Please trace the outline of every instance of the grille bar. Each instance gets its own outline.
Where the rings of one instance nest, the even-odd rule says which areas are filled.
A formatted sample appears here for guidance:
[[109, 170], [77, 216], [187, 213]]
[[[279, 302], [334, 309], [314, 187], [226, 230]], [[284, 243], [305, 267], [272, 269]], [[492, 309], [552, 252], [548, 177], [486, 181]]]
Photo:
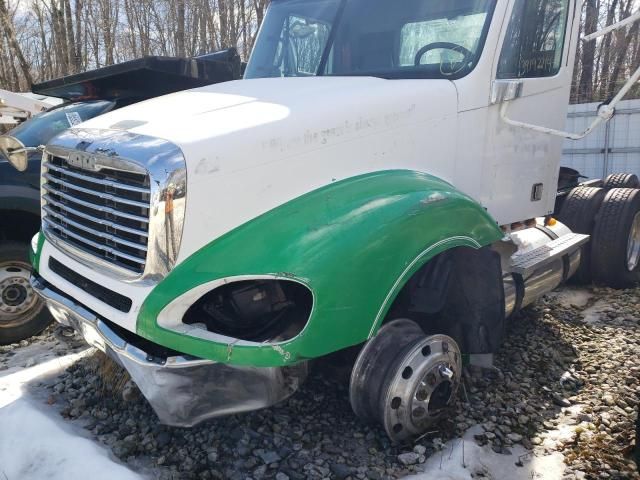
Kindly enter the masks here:
[[[111, 221], [107, 221], [82, 212], [62, 203], [58, 202], [48, 195], [44, 195], [48, 205], [52, 205], [58, 208], [66, 211], [74, 215], [111, 229], [118, 230], [140, 236], [148, 237], [148, 232], [141, 230], [128, 227]], [[46, 205], [45, 210], [48, 208]]]
[[79, 186], [52, 176], [46, 172], [43, 177], [49, 181], [70, 189], [90, 195], [96, 196], [102, 199], [108, 200], [115, 203], [121, 203], [142, 208], [149, 208], [149, 204], [147, 203], [135, 201], [108, 193], [104, 193]]
[[81, 174], [49, 164], [47, 163], [46, 168], [65, 175], [85, 181], [117, 189], [127, 190], [133, 192], [149, 194], [151, 189], [147, 188], [133, 186], [110, 180], [104, 180], [87, 175]]
[[144, 264], [146, 258], [137, 257], [128, 254], [111, 247], [107, 247], [96, 242], [90, 240], [69, 230], [53, 221], [49, 218], [46, 217], [42, 220], [51, 227], [60, 231], [64, 234], [86, 244], [87, 245], [124, 259], [140, 264]]
[[[47, 191], [60, 197], [68, 201], [75, 203], [84, 207], [89, 208], [108, 215], [118, 216], [127, 219], [148, 224], [150, 219], [143, 217], [134, 215], [119, 211], [109, 207], [105, 207], [88, 202], [75, 198], [52, 187], [46, 184], [42, 187]], [[47, 202], [51, 201], [52, 197], [45, 195], [44, 198]]]
[[78, 229], [109, 241], [120, 244], [125, 246], [147, 252], [147, 247], [133, 242], [127, 241], [113, 235], [104, 233], [86, 226], [78, 222], [76, 222], [54, 211], [49, 207], [45, 205], [43, 210], [60, 222], [60, 226], [64, 228], [70, 226], [74, 227]]
[[68, 164], [64, 158], [54, 155], [46, 155], [43, 164], [46, 170], [43, 175], [43, 230], [54, 240], [59, 240], [62, 248], [66, 244], [95, 257], [100, 261], [141, 274], [145, 269], [149, 238], [151, 183], [148, 175], [140, 172], [139, 166], [133, 164], [130, 172], [126, 170], [127, 161], [121, 160], [117, 168], [104, 167], [97, 171], [85, 169]]

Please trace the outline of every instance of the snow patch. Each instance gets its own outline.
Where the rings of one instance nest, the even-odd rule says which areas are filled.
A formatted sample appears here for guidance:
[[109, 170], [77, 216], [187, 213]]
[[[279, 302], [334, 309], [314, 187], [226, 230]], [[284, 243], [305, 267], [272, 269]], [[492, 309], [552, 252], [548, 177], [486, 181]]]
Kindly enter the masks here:
[[17, 371], [34, 366], [37, 363], [43, 363], [44, 361], [59, 357], [50, 343], [44, 342], [32, 343], [27, 346], [14, 349], [11, 356], [8, 356], [7, 365], [7, 369], [0, 371], [0, 378], [1, 378]]
[[136, 474], [124, 466], [109, 458], [107, 451], [89, 439], [84, 437], [85, 433], [74, 426], [64, 424], [54, 407], [36, 404], [34, 398], [27, 393], [30, 386], [60, 373], [79, 359], [93, 352], [92, 348], [64, 356], [58, 356], [53, 341], [15, 349], [16, 354], [9, 357], [6, 370], [0, 371], [0, 480], [61, 480], [90, 478], [94, 480], [143, 480], [142, 476]]
[[[482, 433], [483, 429], [478, 425], [467, 430], [462, 438], [452, 440], [446, 443], [443, 450], [430, 456], [423, 466], [423, 473], [405, 478], [416, 480], [473, 480], [479, 478], [490, 480], [506, 479], [515, 480], [561, 480], [564, 474], [565, 468], [563, 455], [557, 452], [547, 455], [537, 455], [518, 445], [510, 447], [512, 455], [497, 454], [488, 446], [479, 446], [474, 439], [474, 435]], [[515, 462], [520, 462], [523, 466], [517, 466]]]
[[549, 449], [558, 449], [565, 443], [569, 442], [575, 438], [577, 425], [581, 422], [577, 419], [583, 409], [583, 405], [577, 404], [562, 410], [564, 415], [558, 417], [558, 423], [555, 429], [546, 432], [540, 436], [543, 440], [542, 446]]
[[0, 437], [0, 478], [6, 479], [35, 480], [62, 480], [88, 478], [92, 480], [140, 480], [144, 478], [110, 459], [105, 451], [90, 440], [81, 437], [51, 417], [58, 414], [52, 409], [45, 414], [25, 399], [21, 398], [13, 403], [0, 409], [0, 423], [2, 430]]
[[582, 312], [584, 321], [589, 324], [596, 324], [601, 322], [601, 315], [606, 312], [610, 312], [612, 309], [611, 305], [605, 301], [599, 300], [593, 305]]
[[19, 398], [23, 396], [23, 388], [31, 382], [37, 380], [42, 380], [47, 377], [51, 376], [60, 372], [74, 363], [79, 359], [93, 351], [92, 349], [87, 349], [77, 353], [64, 356], [63, 357], [51, 356], [48, 349], [30, 349], [31, 356], [28, 358], [29, 364], [34, 365], [28, 368], [20, 368], [23, 359], [17, 355], [11, 357], [8, 365], [8, 369], [0, 373], [0, 408], [5, 407]]
[[566, 308], [575, 307], [581, 308], [586, 306], [593, 295], [591, 292], [586, 289], [577, 287], [564, 286], [562, 290], [549, 293], [548, 296], [557, 300], [560, 305]]

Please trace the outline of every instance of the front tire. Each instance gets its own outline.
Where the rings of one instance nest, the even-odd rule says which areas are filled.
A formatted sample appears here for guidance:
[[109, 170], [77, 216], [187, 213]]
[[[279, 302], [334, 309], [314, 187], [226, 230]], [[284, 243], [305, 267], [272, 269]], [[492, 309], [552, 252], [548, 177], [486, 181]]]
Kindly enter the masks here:
[[455, 341], [444, 335], [427, 336], [415, 322], [405, 319], [398, 319], [385, 324], [374, 338], [367, 342], [358, 356], [352, 372], [350, 387], [350, 401], [355, 414], [362, 419], [381, 423], [392, 441], [398, 443], [405, 442], [426, 432], [443, 415], [447, 408], [454, 403], [462, 372], [461, 353]]
[[596, 223], [591, 242], [592, 274], [595, 282], [614, 288], [627, 288], [637, 284], [640, 278], [640, 190], [627, 188], [613, 188], [607, 193], [596, 219]]
[[31, 273], [31, 268], [28, 257], [29, 245], [15, 242], [0, 243], [0, 344], [5, 345], [18, 342], [41, 332], [51, 323], [51, 317], [44, 303], [31, 287], [29, 280]]

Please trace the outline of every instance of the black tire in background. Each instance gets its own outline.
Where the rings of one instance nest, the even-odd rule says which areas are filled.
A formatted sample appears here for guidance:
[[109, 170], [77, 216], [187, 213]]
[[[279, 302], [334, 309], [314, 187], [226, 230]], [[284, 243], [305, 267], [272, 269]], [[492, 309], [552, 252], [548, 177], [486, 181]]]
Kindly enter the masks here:
[[28, 252], [29, 245], [25, 243], [8, 242], [0, 244], [0, 345], [15, 343], [39, 333], [49, 325], [52, 319], [42, 299], [34, 292], [29, 283], [29, 278], [31, 271]]
[[591, 257], [593, 278], [596, 283], [615, 288], [627, 288], [636, 284], [640, 279], [640, 190], [627, 188], [615, 188], [609, 190], [596, 217], [596, 222], [591, 242]]
[[[576, 187], [570, 191], [566, 198], [558, 215], [558, 220], [570, 228], [573, 232], [578, 233], [591, 235], [595, 225], [595, 218], [606, 195], [606, 190], [602, 188], [590, 187]], [[582, 247], [580, 264], [576, 273], [573, 278], [576, 282], [586, 284], [591, 283], [591, 263], [590, 244], [588, 243]]]
[[634, 454], [634, 459], [637, 467], [640, 471], [640, 402], [636, 408], [636, 412], [635, 435], [635, 446], [633, 456]]
[[618, 188], [640, 188], [640, 181], [635, 174], [621, 173], [615, 173], [607, 176], [603, 184], [603, 188], [607, 189]]

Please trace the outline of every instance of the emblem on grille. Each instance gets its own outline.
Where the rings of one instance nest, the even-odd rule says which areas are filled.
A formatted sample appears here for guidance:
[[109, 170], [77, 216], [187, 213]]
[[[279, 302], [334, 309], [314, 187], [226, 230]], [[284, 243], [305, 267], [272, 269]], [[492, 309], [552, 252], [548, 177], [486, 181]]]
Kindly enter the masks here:
[[67, 159], [67, 163], [71, 166], [82, 169], [96, 171], [96, 157], [90, 154], [85, 153], [81, 152], [74, 152], [69, 154], [69, 156]]

